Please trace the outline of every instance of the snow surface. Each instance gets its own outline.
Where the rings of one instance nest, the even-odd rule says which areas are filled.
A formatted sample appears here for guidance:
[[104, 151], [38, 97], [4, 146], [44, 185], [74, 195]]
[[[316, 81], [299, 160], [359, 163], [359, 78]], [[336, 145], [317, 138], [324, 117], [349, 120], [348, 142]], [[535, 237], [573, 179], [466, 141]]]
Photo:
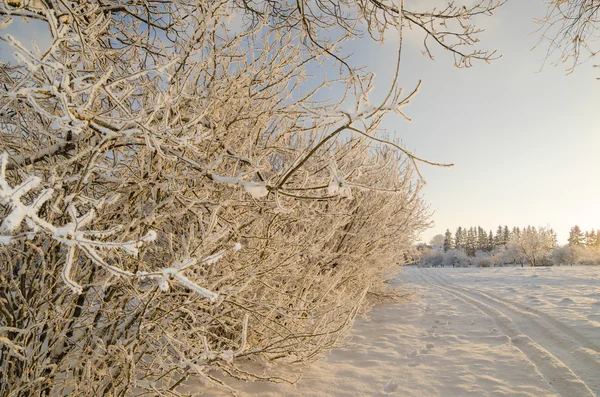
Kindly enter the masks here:
[[[353, 329], [352, 339], [347, 347], [335, 350], [309, 368], [305, 368], [299, 381], [294, 385], [238, 382], [233, 385], [241, 396], [400, 396], [404, 397], [499, 396], [521, 397], [561, 396], [565, 397], [600, 396], [600, 267], [575, 267], [550, 268], [491, 268], [487, 269], [405, 268], [400, 276], [405, 288], [417, 292], [409, 302], [379, 306], [357, 321]], [[200, 385], [195, 391], [209, 395], [227, 395]], [[298, 374], [298, 366], [285, 369], [280, 375], [292, 378]]]

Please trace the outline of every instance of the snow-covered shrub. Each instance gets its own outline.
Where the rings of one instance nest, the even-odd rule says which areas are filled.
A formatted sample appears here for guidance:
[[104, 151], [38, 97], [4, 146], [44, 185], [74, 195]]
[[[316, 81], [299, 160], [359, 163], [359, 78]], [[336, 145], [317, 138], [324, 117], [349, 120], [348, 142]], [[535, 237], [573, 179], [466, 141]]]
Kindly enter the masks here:
[[419, 267], [439, 267], [443, 265], [444, 252], [442, 250], [434, 248], [424, 248], [423, 252], [419, 261]]
[[509, 241], [507, 245], [496, 250], [493, 254], [494, 260], [496, 265], [521, 264], [525, 263], [525, 259], [519, 247], [514, 240]]
[[[0, 225], [0, 395], [37, 395], [178, 395], [178, 389], [191, 375], [227, 389], [227, 383], [211, 375], [211, 369], [248, 380], [279, 380], [238, 367], [246, 359], [309, 361], [342, 340], [357, 315], [382, 296], [392, 294], [387, 279], [421, 230], [428, 226], [428, 209], [421, 199], [416, 156], [380, 133], [379, 125], [386, 114], [400, 115], [419, 87], [404, 94], [395, 78], [381, 104], [368, 103], [374, 76], [338, 57], [338, 44], [359, 34], [355, 27], [366, 21], [374, 39], [404, 24], [398, 10], [367, 2], [330, 2], [316, 16], [304, 2], [172, 1], [101, 2], [25, 1], [0, 2], [0, 28], [24, 18], [48, 26], [49, 47], [41, 49], [2, 33], [18, 60], [18, 65], [0, 64]], [[457, 40], [450, 50], [472, 42], [473, 29], [463, 23], [470, 16], [493, 9], [493, 5], [481, 5], [440, 16], [445, 23], [459, 22]], [[307, 73], [307, 66], [329, 63], [343, 70], [324, 82]], [[455, 52], [458, 65], [469, 65], [472, 59], [489, 59], [485, 52]], [[338, 42], [322, 37], [315, 26], [338, 28]], [[412, 24], [426, 28], [431, 17], [403, 10], [412, 16]], [[233, 15], [249, 23], [238, 31], [229, 27]], [[341, 96], [325, 100], [334, 84]], [[355, 15], [358, 25], [345, 17]]]
[[539, 259], [537, 263], [537, 266], [553, 266], [554, 264], [550, 256], [544, 256]]
[[443, 267], [468, 267], [470, 263], [469, 259], [463, 250], [459, 249], [452, 249], [444, 253], [443, 258]]
[[491, 257], [489, 253], [478, 251], [476, 254], [475, 258], [473, 258], [473, 263], [474, 263], [476, 267], [492, 267], [494, 264], [493, 258]]
[[578, 253], [577, 258], [577, 263], [585, 265], [600, 265], [600, 247], [574, 247], [576, 252]]
[[594, 246], [572, 245], [567, 245], [555, 248], [552, 253], [551, 259], [555, 265], [572, 265], [576, 264], [589, 265], [600, 265], [600, 248]]
[[572, 265], [578, 263], [582, 253], [582, 250], [574, 246], [567, 245], [555, 248], [552, 252], [551, 258], [554, 264], [558, 266], [563, 265]]
[[507, 260], [505, 252], [506, 248], [506, 246], [502, 246], [492, 250], [490, 253], [493, 262], [493, 266], [503, 266], [507, 264]]

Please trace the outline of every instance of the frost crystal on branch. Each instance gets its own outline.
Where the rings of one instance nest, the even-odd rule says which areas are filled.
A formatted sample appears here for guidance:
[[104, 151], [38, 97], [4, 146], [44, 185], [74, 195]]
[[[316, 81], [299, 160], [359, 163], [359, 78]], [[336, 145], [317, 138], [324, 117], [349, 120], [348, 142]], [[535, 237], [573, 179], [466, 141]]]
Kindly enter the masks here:
[[215, 182], [219, 183], [223, 183], [241, 186], [244, 190], [254, 198], [262, 198], [268, 195], [269, 193], [266, 182], [262, 182], [246, 181], [240, 178], [232, 177], [225, 177], [213, 174], [212, 173], [211, 177]]

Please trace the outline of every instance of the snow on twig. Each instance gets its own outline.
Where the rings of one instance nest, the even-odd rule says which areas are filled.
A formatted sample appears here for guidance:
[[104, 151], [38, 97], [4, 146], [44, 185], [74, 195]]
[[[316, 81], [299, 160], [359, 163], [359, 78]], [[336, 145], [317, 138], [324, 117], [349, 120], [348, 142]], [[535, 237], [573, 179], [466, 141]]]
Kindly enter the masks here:
[[[88, 231], [78, 229], [90, 224], [97, 214], [94, 209], [79, 217], [76, 209], [71, 201], [68, 207], [68, 213], [73, 221], [62, 226], [55, 226], [39, 217], [38, 213], [44, 203], [50, 199], [53, 193], [52, 189], [43, 189], [31, 205], [24, 204], [21, 200], [24, 195], [39, 187], [41, 180], [38, 176], [29, 176], [20, 184], [12, 189], [6, 180], [6, 168], [9, 155], [5, 152], [0, 155], [0, 204], [9, 205], [10, 211], [0, 225], [0, 231], [7, 234], [0, 236], [0, 244], [9, 244], [12, 238], [10, 234], [19, 228], [24, 220], [34, 233], [45, 233], [55, 240], [68, 247], [67, 253], [61, 276], [66, 285], [76, 294], [83, 293], [83, 287], [74, 281], [71, 276], [75, 260], [75, 251], [78, 247], [93, 263], [105, 269], [115, 277], [149, 277], [154, 275], [143, 273], [136, 274], [107, 263], [97, 249], [120, 249], [130, 255], [138, 255], [138, 246], [144, 243], [150, 243], [157, 238], [156, 232], [151, 230], [144, 236], [137, 240], [121, 242], [92, 240], [86, 237]], [[165, 268], [160, 273], [162, 278], [159, 284], [162, 291], [168, 290], [168, 277], [172, 278], [191, 290], [213, 301], [217, 299], [218, 295], [198, 285], [187, 278], [181, 272], [196, 263], [196, 259], [190, 259], [182, 264], [177, 268]], [[214, 264], [224, 255], [224, 251], [220, 251], [203, 259], [200, 264], [207, 265]], [[93, 231], [92, 235], [96, 237], [112, 233], [114, 231]]]
[[269, 193], [266, 182], [246, 181], [240, 178], [236, 177], [226, 177], [213, 174], [212, 173], [211, 177], [214, 182], [220, 183], [224, 183], [228, 184], [237, 185], [241, 187], [249, 194], [254, 198], [259, 198], [266, 197]]

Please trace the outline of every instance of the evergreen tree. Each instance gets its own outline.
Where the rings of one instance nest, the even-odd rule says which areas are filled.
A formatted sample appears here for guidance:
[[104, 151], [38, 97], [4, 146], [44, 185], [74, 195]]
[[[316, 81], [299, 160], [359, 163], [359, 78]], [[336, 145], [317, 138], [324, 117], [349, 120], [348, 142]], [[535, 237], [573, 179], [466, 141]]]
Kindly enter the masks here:
[[596, 234], [595, 230], [592, 229], [589, 233], [587, 231], [586, 234], [586, 246], [588, 247], [592, 247], [596, 246], [597, 240], [598, 239]]
[[518, 236], [519, 238], [521, 233], [519, 227], [513, 227], [512, 234], [514, 236], [518, 238]]
[[510, 240], [510, 233], [508, 228], [509, 227], [505, 225], [504, 227], [503, 234], [503, 245], [507, 245]]
[[581, 246], [583, 243], [584, 236], [579, 226], [576, 225], [571, 228], [568, 240], [568, 244], [571, 246]]
[[590, 238], [589, 232], [586, 231], [584, 234], [583, 243], [583, 245], [588, 246], [588, 245]]
[[453, 241], [451, 232], [450, 232], [448, 228], [445, 233], [443, 246], [444, 252], [447, 252], [449, 250], [453, 249]]
[[462, 227], [458, 227], [455, 236], [455, 243], [454, 245], [456, 249], [465, 249], [465, 246], [466, 238], [464, 229]]
[[516, 229], [516, 236], [519, 237], [521, 236], [521, 230], [518, 226]]
[[495, 247], [494, 238], [492, 230], [489, 231], [488, 242], [487, 251], [492, 251], [494, 248]]
[[477, 250], [485, 251], [487, 250], [488, 242], [488, 238], [487, 234], [483, 228], [482, 227], [478, 227], [477, 232]]
[[466, 237], [465, 249], [465, 253], [469, 256], [474, 257], [476, 253], [477, 249], [477, 236], [476, 231], [472, 226], [468, 231]]
[[503, 231], [502, 226], [498, 226], [495, 237], [494, 238], [494, 246], [497, 248], [503, 245]]

